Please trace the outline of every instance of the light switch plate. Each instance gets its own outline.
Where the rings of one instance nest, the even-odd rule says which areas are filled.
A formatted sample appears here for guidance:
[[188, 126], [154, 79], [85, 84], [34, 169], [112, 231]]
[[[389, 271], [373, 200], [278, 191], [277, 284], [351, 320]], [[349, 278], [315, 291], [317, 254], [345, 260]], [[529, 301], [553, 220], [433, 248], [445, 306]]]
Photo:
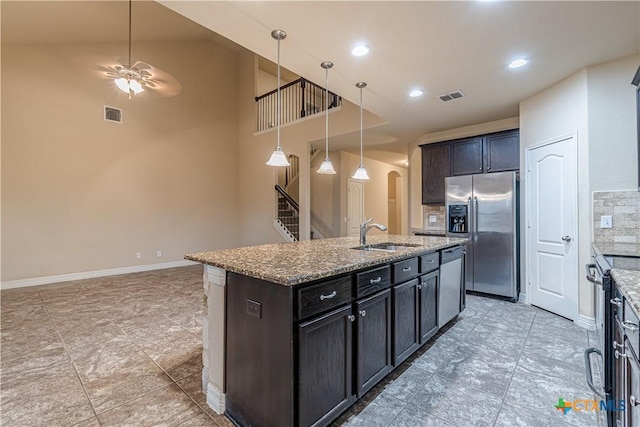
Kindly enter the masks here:
[[437, 216], [435, 215], [429, 215], [429, 223], [436, 223], [437, 221]]
[[600, 219], [601, 219], [601, 228], [612, 228], [612, 216], [610, 215], [602, 215]]

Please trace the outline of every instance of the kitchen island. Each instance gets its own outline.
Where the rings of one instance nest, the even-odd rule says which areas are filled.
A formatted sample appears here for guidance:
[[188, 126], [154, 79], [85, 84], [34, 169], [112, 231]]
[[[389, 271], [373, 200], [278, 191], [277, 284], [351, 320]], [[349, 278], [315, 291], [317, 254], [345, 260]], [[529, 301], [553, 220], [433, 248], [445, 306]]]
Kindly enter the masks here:
[[[357, 237], [350, 237], [265, 245], [192, 254], [184, 258], [205, 264], [204, 284], [207, 306], [203, 327], [203, 388], [206, 392], [208, 405], [220, 414], [224, 412], [240, 425], [327, 425], [436, 333], [438, 328], [453, 318], [464, 306], [462, 247], [466, 239], [423, 236], [373, 235], [368, 238], [371, 246], [385, 242], [391, 245], [360, 249]], [[440, 264], [446, 282], [441, 285]]]

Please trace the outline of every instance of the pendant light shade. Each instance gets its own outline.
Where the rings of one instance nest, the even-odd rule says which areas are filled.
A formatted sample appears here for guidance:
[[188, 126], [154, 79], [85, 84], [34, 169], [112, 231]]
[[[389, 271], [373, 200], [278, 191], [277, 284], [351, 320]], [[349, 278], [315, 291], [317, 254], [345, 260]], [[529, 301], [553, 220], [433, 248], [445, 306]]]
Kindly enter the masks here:
[[271, 36], [277, 41], [278, 48], [277, 53], [277, 123], [277, 146], [266, 164], [270, 166], [276, 166], [278, 167], [290, 165], [285, 154], [280, 145], [280, 133], [281, 111], [280, 79], [280, 41], [286, 38], [286, 31], [276, 29], [271, 32]]
[[114, 82], [119, 89], [128, 94], [130, 99], [132, 94], [137, 94], [143, 92], [144, 90], [142, 83], [142, 77], [138, 70], [132, 67], [131, 61], [132, 59], [131, 53], [132, 47], [132, 39], [131, 35], [132, 31], [132, 0], [129, 0], [129, 17], [128, 52], [128, 67], [122, 67], [118, 69], [118, 76]]
[[360, 89], [360, 165], [352, 177], [353, 179], [364, 180], [369, 180], [369, 177], [363, 163], [363, 111], [362, 92], [363, 88], [367, 85], [365, 82], [360, 82], [355, 85]]
[[321, 67], [325, 69], [326, 80], [325, 95], [326, 102], [325, 113], [325, 145], [326, 155], [324, 160], [317, 171], [317, 173], [322, 174], [336, 174], [336, 172], [331, 161], [329, 157], [329, 150], [328, 146], [329, 136], [328, 128], [329, 102], [328, 77], [328, 70], [333, 67], [333, 63], [329, 61], [325, 61], [321, 63]]

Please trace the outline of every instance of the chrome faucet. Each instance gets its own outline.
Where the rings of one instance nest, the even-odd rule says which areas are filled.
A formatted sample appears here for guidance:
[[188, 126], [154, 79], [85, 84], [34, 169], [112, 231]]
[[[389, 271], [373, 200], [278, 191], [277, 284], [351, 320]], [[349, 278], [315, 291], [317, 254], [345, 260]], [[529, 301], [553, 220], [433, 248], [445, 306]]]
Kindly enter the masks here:
[[372, 220], [373, 222], [373, 217], [372, 219], [366, 220], [361, 224], [360, 225], [360, 245], [365, 245], [366, 243], [366, 237], [367, 233], [370, 229], [374, 227], [377, 228], [382, 231], [386, 231], [387, 227], [381, 224], [373, 223], [375, 224], [366, 225], [369, 224]]

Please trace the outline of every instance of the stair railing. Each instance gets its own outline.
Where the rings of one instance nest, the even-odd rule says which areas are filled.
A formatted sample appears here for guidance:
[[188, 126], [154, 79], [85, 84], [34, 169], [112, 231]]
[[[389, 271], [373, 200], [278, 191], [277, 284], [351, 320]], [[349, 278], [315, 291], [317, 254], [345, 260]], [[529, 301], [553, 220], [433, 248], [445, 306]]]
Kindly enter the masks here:
[[299, 205], [283, 188], [278, 185], [275, 185], [277, 200], [277, 218], [283, 225], [293, 236], [295, 240], [299, 240]]
[[[334, 108], [342, 105], [342, 97], [330, 91], [327, 100], [326, 91], [323, 87], [303, 78], [295, 80], [280, 87], [281, 106], [281, 124], [285, 124], [313, 114], [323, 112], [327, 109]], [[261, 131], [276, 126], [277, 108], [277, 89], [276, 89], [255, 98], [257, 105], [257, 131]]]

